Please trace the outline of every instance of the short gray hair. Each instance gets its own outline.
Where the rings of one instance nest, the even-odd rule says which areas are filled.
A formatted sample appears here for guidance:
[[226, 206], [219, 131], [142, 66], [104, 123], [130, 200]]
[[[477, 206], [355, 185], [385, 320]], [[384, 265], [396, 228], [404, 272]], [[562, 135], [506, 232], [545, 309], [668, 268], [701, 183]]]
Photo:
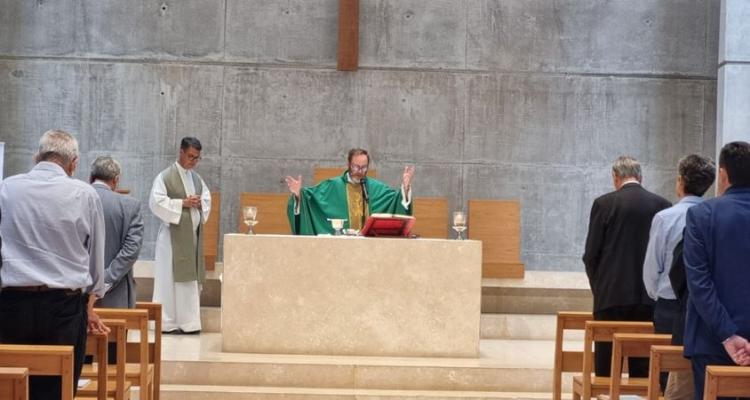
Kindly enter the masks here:
[[92, 180], [110, 181], [121, 175], [121, 164], [110, 156], [100, 156], [95, 159], [91, 166], [91, 171], [90, 176]]
[[61, 130], [49, 130], [44, 133], [39, 142], [39, 148], [36, 157], [36, 161], [46, 161], [52, 159], [56, 159], [60, 161], [64, 164], [69, 164], [79, 156], [78, 141], [70, 134]]
[[612, 171], [615, 176], [619, 178], [627, 178], [631, 177], [634, 178], [641, 179], [641, 166], [639, 162], [633, 157], [629, 156], [619, 156], [614, 162], [612, 166]]

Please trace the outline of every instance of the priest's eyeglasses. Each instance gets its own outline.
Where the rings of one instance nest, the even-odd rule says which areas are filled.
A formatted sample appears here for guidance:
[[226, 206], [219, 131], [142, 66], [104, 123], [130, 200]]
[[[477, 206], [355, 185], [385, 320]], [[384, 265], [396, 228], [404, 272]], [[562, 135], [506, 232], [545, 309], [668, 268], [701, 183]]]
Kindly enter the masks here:
[[350, 168], [352, 172], [366, 172], [368, 169], [368, 165], [361, 166], [359, 165], [354, 164], [350, 164]]
[[199, 156], [186, 155], [187, 159], [191, 161], [200, 161], [202, 158], [202, 156], [198, 155]]

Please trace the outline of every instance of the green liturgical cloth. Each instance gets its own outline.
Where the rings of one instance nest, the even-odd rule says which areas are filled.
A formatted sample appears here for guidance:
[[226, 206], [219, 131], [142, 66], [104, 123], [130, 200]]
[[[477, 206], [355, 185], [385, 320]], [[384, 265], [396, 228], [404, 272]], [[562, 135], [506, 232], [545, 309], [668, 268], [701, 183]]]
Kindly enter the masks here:
[[[333, 233], [333, 229], [328, 219], [347, 219], [343, 228], [350, 228], [347, 185], [354, 185], [348, 182], [348, 176], [346, 171], [343, 175], [325, 180], [313, 187], [301, 188], [300, 195], [299, 215], [295, 215], [294, 210], [295, 204], [294, 195], [290, 196], [287, 212], [293, 234], [302, 235], [311, 235]], [[384, 183], [375, 179], [367, 178], [366, 184], [369, 201], [369, 208], [366, 214], [382, 213], [411, 215], [412, 211], [411, 203], [406, 209], [402, 204], [403, 198], [400, 190], [395, 190]]]

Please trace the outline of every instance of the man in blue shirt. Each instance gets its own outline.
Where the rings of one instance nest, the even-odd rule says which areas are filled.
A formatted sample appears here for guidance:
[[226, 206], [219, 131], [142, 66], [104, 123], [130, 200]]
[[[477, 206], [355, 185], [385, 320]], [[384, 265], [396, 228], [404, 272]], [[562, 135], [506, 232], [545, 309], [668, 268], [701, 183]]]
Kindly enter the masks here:
[[[654, 325], [656, 333], [672, 333], [674, 321], [679, 311], [679, 305], [669, 280], [669, 274], [672, 263], [674, 248], [682, 238], [685, 225], [685, 217], [689, 208], [702, 202], [701, 196], [709, 189], [715, 178], [715, 165], [709, 157], [692, 154], [681, 159], [678, 165], [678, 174], [675, 185], [675, 190], [679, 199], [678, 203], [657, 213], [652, 220], [646, 254], [643, 266], [643, 278], [644, 286], [649, 297], [656, 301], [653, 316]], [[666, 384], [666, 374], [663, 374], [661, 382], [663, 388]], [[692, 382], [688, 381], [689, 392], [692, 392]]]
[[[71, 177], [78, 164], [78, 145], [76, 139], [65, 131], [52, 130], [45, 133], [40, 140], [35, 166], [29, 173], [12, 176], [0, 183], [0, 230], [2, 266], [0, 270], [2, 289], [0, 293], [0, 343], [29, 344], [74, 345], [74, 377], [79, 378], [84, 357], [87, 330], [107, 332], [108, 330], [93, 312], [93, 301], [103, 296], [105, 227], [101, 202], [95, 190], [87, 184]], [[30, 377], [30, 399], [61, 399], [60, 377]]]
[[750, 336], [750, 265], [747, 258], [750, 253], [750, 145], [746, 142], [733, 142], [724, 146], [720, 152], [717, 191], [717, 197], [688, 209], [684, 237], [684, 262], [689, 295], [684, 342], [685, 355], [691, 359], [695, 384], [695, 399], [702, 399], [706, 365], [750, 365], [750, 345], [747, 340]]

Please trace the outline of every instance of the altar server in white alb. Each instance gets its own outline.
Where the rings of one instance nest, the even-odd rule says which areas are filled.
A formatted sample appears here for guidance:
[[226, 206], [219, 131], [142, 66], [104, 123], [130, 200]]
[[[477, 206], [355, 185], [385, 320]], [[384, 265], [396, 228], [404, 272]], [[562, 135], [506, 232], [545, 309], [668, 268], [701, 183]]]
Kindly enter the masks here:
[[200, 176], [193, 170], [201, 158], [202, 145], [198, 139], [191, 137], [186, 137], [181, 140], [178, 160], [155, 178], [150, 195], [149, 206], [152, 212], [161, 221], [156, 242], [153, 301], [163, 304], [163, 333], [199, 333], [201, 329], [200, 312], [200, 292], [205, 276], [205, 270], [203, 252], [203, 227], [208, 219], [211, 206], [211, 198], [209, 188]]

